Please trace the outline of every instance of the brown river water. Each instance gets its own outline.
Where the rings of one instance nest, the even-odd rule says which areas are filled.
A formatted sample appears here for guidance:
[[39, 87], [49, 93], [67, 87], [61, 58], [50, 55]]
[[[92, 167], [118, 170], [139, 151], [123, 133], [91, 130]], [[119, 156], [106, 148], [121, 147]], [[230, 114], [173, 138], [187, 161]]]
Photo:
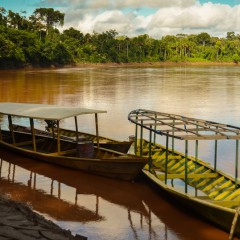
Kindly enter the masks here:
[[[239, 120], [240, 116], [240, 67], [236, 66], [170, 66], [172, 67], [126, 68], [96, 68], [92, 67], [18, 71], [0, 71], [0, 102], [17, 102], [40, 103], [82, 107], [107, 110], [107, 114], [100, 114], [99, 119], [99, 130], [101, 135], [120, 140], [127, 140], [129, 136], [134, 134], [134, 127], [127, 119], [128, 113], [132, 110], [141, 108], [176, 114], [240, 126]], [[228, 239], [228, 234], [180, 207], [177, 202], [171, 202], [153, 189], [144, 181], [126, 182], [96, 176], [39, 162], [0, 150], [0, 192], [7, 194], [11, 198], [28, 204], [35, 211], [50, 219], [63, 228], [68, 229], [74, 234], [78, 233], [86, 236], [90, 239], [108, 240], [113, 239], [148, 240], [219, 240]], [[219, 143], [218, 162], [218, 167], [230, 174], [234, 174], [234, 142]], [[213, 162], [213, 142], [200, 142], [200, 157], [210, 162]], [[94, 132], [94, 118], [83, 116], [79, 121], [79, 130]], [[66, 121], [62, 124], [69, 128], [74, 128], [74, 122]], [[25, 119], [18, 119], [16, 123], [23, 123]], [[38, 127], [43, 128], [43, 123], [37, 122]], [[179, 149], [183, 148], [179, 142]]]

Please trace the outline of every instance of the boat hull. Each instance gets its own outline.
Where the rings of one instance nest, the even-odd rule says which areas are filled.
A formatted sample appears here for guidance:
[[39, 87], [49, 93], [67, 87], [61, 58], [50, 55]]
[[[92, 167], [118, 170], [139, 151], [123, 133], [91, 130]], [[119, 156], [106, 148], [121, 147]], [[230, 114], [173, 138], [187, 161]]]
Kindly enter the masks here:
[[[163, 196], [168, 200], [170, 199], [175, 205], [176, 203], [183, 208], [187, 209], [208, 221], [227, 232], [230, 232], [235, 212], [234, 210], [218, 206], [214, 204], [209, 203], [206, 201], [198, 199], [193, 199], [195, 198], [187, 195], [188, 194], [183, 194], [174, 190], [174, 188], [169, 187], [147, 170], [143, 170], [143, 173], [147, 180], [149, 184], [153, 187]], [[239, 237], [240, 235], [240, 221], [238, 217], [235, 229], [235, 235]]]
[[[163, 193], [164, 196], [169, 198], [181, 206], [193, 212], [227, 232], [230, 232], [235, 214], [240, 202], [239, 195], [240, 190], [238, 184], [235, 183], [235, 179], [220, 171], [216, 171], [207, 163], [199, 159], [196, 162], [193, 157], [189, 156], [187, 165], [190, 172], [187, 187], [187, 191], [185, 190], [186, 186], [184, 181], [185, 175], [185, 155], [176, 151], [168, 150], [168, 174], [165, 176], [166, 152], [166, 148], [156, 143], [152, 148], [152, 163], [149, 171], [149, 165], [148, 163], [142, 171], [149, 183], [155, 187], [158, 191]], [[149, 142], [143, 139], [143, 156], [147, 157], [149, 149]], [[240, 236], [240, 218], [238, 217], [234, 230], [234, 235]], [[140, 154], [138, 150], [136, 154]], [[167, 183], [165, 178], [167, 175]], [[232, 207], [228, 207], [229, 203]], [[234, 190], [237, 193], [234, 195]]]
[[[140, 174], [142, 169], [146, 163], [146, 159], [129, 154], [120, 153], [107, 149], [94, 147], [94, 154], [90, 157], [79, 156], [78, 149], [72, 154], [67, 154], [68, 149], [65, 154], [61, 156], [57, 152], [53, 153], [49, 153], [41, 151], [33, 151], [31, 146], [25, 147], [18, 147], [10, 143], [4, 141], [0, 141], [0, 146], [6, 149], [29, 157], [38, 160], [61, 166], [84, 171], [90, 173], [99, 175], [128, 181], [134, 179]], [[67, 144], [76, 148], [76, 143], [67, 142]], [[41, 143], [42, 146], [45, 143]], [[18, 135], [21, 135], [19, 132]], [[63, 144], [63, 141], [60, 142]]]

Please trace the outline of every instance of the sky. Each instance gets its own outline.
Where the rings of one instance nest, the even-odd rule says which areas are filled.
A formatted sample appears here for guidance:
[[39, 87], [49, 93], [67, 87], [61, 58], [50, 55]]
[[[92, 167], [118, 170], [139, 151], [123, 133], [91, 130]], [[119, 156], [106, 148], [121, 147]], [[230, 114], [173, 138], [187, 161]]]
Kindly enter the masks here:
[[63, 30], [72, 27], [79, 30], [84, 33], [102, 32], [110, 30], [116, 30], [120, 36], [122, 35], [130, 37], [146, 34], [154, 38], [159, 39], [163, 36], [180, 34], [198, 34], [202, 32], [208, 32], [211, 36], [222, 37], [226, 37], [227, 32], [231, 32], [240, 33], [240, 0], [149, 0], [0, 0], [0, 7], [17, 12], [26, 11], [28, 15], [32, 14], [36, 8], [53, 8], [65, 14], [64, 25]]

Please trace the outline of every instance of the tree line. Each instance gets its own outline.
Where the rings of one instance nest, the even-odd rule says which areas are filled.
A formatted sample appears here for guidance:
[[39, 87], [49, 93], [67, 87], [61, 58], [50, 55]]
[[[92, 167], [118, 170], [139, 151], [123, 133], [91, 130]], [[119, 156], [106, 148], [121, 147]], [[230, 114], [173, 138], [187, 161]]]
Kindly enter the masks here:
[[207, 61], [216, 62], [240, 62], [240, 35], [233, 32], [228, 32], [226, 37], [222, 38], [211, 36], [205, 32], [197, 34], [185, 34], [169, 35], [165, 36], [160, 39], [155, 39], [146, 34], [133, 37], [121, 36], [114, 30], [109, 30], [101, 33], [95, 32], [92, 34], [84, 34], [80, 31], [72, 27], [61, 32], [58, 29], [59, 26], [63, 27], [65, 14], [50, 8], [37, 8], [31, 16], [26, 17], [26, 12], [16, 13], [11, 10], [7, 11], [2, 7], [0, 7], [0, 67], [22, 67], [29, 64], [39, 66], [62, 65], [77, 63], [105, 63], [112, 62], [117, 63], [140, 62], [203, 62]]

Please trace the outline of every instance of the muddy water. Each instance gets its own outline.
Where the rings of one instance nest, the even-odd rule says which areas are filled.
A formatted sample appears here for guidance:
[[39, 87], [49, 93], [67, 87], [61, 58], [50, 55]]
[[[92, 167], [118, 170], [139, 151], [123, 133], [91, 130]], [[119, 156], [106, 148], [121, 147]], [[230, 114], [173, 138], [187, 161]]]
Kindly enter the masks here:
[[[43, 103], [86, 107], [107, 110], [108, 114], [103, 114], [99, 116], [100, 134], [116, 139], [125, 140], [134, 133], [134, 127], [127, 121], [127, 116], [130, 111], [137, 108], [144, 108], [173, 113], [231, 124], [239, 126], [240, 113], [238, 109], [240, 104], [240, 67], [165, 67], [163, 68], [79, 68], [33, 71], [2, 71], [0, 77], [0, 101]], [[214, 239], [219, 240], [228, 238], [228, 234], [203, 221], [180, 208], [177, 203], [170, 203], [143, 182], [128, 183], [94, 176], [34, 161], [1, 151], [1, 168], [0, 191], [6, 193], [12, 198], [27, 203], [36, 211], [51, 219], [63, 228], [69, 229], [74, 233], [79, 233], [87, 236], [91, 239], [165, 239], [169, 240], [176, 239]], [[234, 174], [233, 142], [229, 142], [225, 151], [219, 146], [219, 167]], [[93, 118], [83, 117], [79, 121], [80, 130], [94, 132]], [[200, 143], [201, 156], [212, 162], [212, 143]], [[63, 125], [73, 129], [74, 123], [66, 120]], [[39, 127], [44, 127], [42, 122], [38, 122]], [[16, 121], [25, 122], [24, 118]]]

